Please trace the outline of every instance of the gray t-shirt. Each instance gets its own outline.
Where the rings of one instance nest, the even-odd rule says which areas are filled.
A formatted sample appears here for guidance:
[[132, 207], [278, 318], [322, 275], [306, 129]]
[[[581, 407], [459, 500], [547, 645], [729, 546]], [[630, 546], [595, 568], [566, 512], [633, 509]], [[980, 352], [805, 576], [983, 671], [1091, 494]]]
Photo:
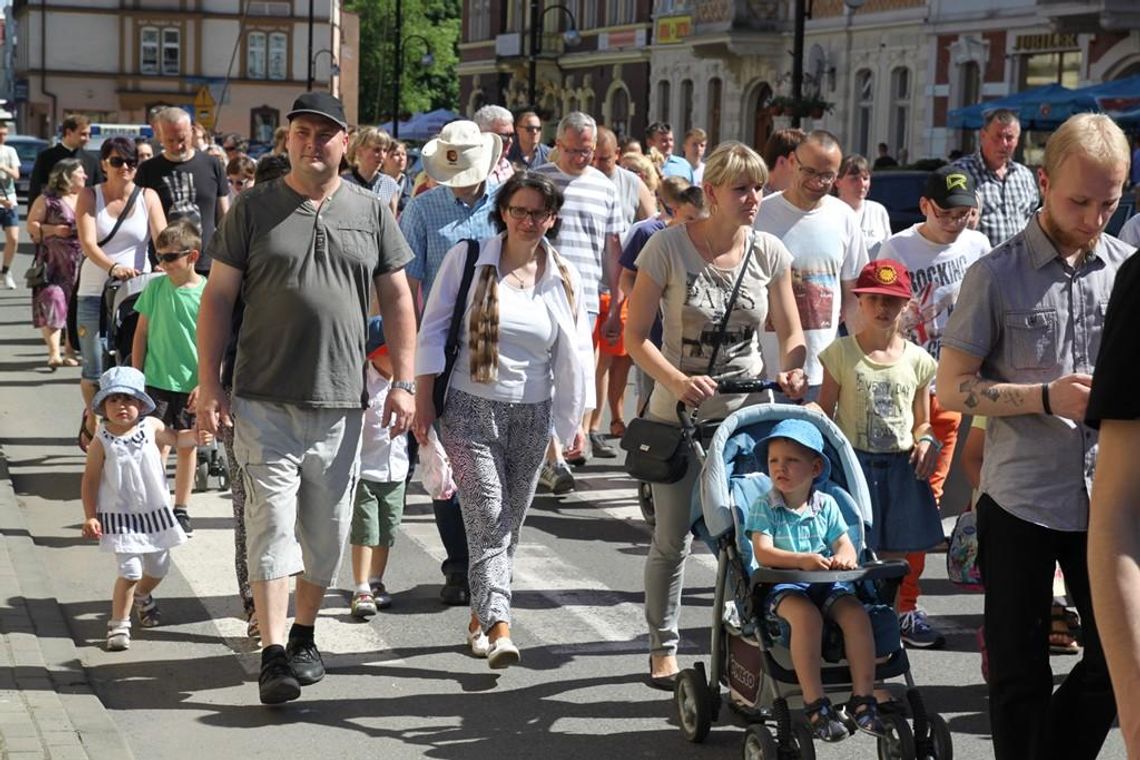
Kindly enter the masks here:
[[[768, 317], [768, 285], [791, 266], [792, 256], [778, 238], [763, 232], [751, 232], [752, 252], [712, 372], [708, 369], [713, 343], [740, 269], [724, 269], [709, 265], [694, 246], [684, 224], [656, 232], [646, 244], [636, 261], [639, 273], [644, 273], [663, 288], [661, 303], [663, 334], [662, 352], [666, 360], [688, 375], [709, 374], [718, 378], [761, 378], [765, 371], [758, 335]], [[677, 398], [664, 386], [657, 384], [650, 399], [649, 414], [661, 420], [676, 421]], [[715, 396], [701, 405], [700, 416], [704, 419], [720, 419], [742, 405], [747, 396]]]
[[377, 275], [399, 270], [413, 258], [390, 212], [373, 193], [345, 181], [319, 208], [295, 191], [282, 179], [259, 185], [240, 195], [210, 243], [210, 256], [244, 273], [241, 295], [246, 307], [237, 347], [234, 394], [244, 398], [318, 408], [360, 408], [365, 405], [365, 329], [370, 290]]
[[[986, 380], [1024, 384], [1046, 383], [1073, 372], [1093, 374], [1099, 350], [1106, 310], [1117, 270], [1135, 250], [1108, 235], [1101, 235], [1092, 255], [1074, 269], [1067, 267], [1035, 216], [1024, 229], [968, 268], [941, 344], [982, 359], [979, 375]], [[1097, 450], [1097, 432], [1083, 423], [1052, 415], [988, 416], [981, 489], [1005, 510], [1025, 521], [1060, 531], [1087, 531], [1089, 498]]]

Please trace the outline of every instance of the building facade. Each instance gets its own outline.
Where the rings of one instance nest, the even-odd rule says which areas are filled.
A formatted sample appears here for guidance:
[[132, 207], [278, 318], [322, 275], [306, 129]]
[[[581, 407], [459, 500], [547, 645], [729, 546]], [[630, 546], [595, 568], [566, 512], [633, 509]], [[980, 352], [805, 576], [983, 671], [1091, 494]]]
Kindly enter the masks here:
[[[460, 111], [469, 116], [483, 104], [499, 104], [518, 112], [530, 105], [530, 69], [533, 56], [535, 73], [535, 105], [549, 129], [565, 114], [578, 109], [587, 112], [620, 135], [642, 137], [648, 122], [651, 20], [652, 0], [572, 0], [557, 5], [539, 0], [465, 0], [458, 72], [460, 79]], [[532, 14], [535, 10], [541, 26], [537, 46], [532, 53]]]
[[203, 124], [217, 132], [237, 132], [254, 140], [269, 141], [297, 94], [308, 86], [344, 94], [349, 119], [355, 122], [357, 83], [355, 45], [359, 44], [357, 17], [340, 9], [340, 0], [167, 0], [42, 0], [37, 4], [16, 0], [11, 9], [16, 29], [10, 102], [15, 108], [19, 132], [47, 137], [54, 134], [65, 115], [81, 113], [98, 122], [142, 124], [151, 106], [170, 105], [186, 108]]

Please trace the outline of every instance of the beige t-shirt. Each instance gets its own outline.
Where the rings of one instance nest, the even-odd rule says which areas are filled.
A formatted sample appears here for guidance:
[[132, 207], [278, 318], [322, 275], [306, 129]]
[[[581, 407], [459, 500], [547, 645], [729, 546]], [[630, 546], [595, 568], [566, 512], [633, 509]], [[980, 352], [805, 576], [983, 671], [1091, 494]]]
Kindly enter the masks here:
[[[746, 270], [713, 369], [709, 373], [709, 361], [717, 332], [742, 264], [732, 269], [724, 269], [707, 264], [692, 242], [684, 224], [658, 231], [649, 239], [636, 261], [637, 268], [663, 288], [661, 306], [663, 325], [662, 352], [666, 360], [688, 375], [708, 374], [717, 378], [758, 378], [763, 376], [765, 367], [760, 350], [758, 336], [768, 316], [768, 285], [789, 268], [793, 257], [774, 235], [754, 231], [750, 233], [751, 255], [746, 257]], [[657, 419], [676, 421], [676, 397], [659, 383], [653, 391], [648, 413]], [[745, 404], [747, 396], [715, 396], [700, 407], [701, 419], [718, 419]]]

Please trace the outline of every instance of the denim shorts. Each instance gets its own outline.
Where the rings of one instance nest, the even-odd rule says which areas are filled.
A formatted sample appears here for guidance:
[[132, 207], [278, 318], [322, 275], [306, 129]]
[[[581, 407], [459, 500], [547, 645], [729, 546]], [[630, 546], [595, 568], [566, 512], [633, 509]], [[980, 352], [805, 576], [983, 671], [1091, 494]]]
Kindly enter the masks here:
[[350, 528], [363, 420], [362, 409], [303, 408], [295, 405], [245, 399], [236, 396], [231, 400], [234, 420], [234, 449], [246, 494], [245, 517], [249, 580], [266, 581], [302, 573], [309, 583], [328, 588], [336, 578]]
[[853, 584], [842, 582], [832, 583], [795, 583], [775, 584], [765, 599], [763, 607], [765, 615], [765, 620], [772, 634], [773, 639], [785, 646], [790, 646], [790, 627], [787, 621], [775, 612], [781, 601], [788, 596], [795, 595], [805, 597], [819, 608], [824, 619], [828, 619], [831, 606], [839, 599], [845, 596], [855, 596]]
[[0, 227], [4, 228], [19, 227], [19, 213], [17, 207], [8, 208], [6, 207], [0, 207]]
[[103, 357], [106, 347], [105, 338], [100, 335], [100, 319], [102, 308], [102, 296], [78, 296], [77, 301], [77, 312], [76, 317], [79, 346], [83, 361], [81, 373], [82, 379], [98, 383], [103, 371]]

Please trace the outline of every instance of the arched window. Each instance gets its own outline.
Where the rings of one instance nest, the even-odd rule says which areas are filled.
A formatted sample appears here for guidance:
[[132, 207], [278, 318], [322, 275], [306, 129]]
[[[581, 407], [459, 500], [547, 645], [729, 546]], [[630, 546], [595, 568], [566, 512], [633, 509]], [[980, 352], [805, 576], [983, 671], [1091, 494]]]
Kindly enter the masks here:
[[628, 134], [629, 120], [629, 96], [624, 86], [618, 86], [612, 91], [609, 112], [609, 127], [620, 137]]
[[911, 78], [909, 69], [902, 67], [896, 67], [891, 73], [891, 122], [890, 133], [891, 147], [897, 156], [908, 147], [908, 130], [910, 113], [911, 93]]
[[680, 101], [681, 109], [681, 129], [673, 134], [686, 134], [692, 127], [693, 84], [691, 80], [686, 79], [681, 82], [681, 97]]
[[854, 99], [855, 104], [854, 121], [855, 151], [865, 156], [869, 154], [871, 139], [873, 112], [874, 82], [873, 73], [866, 68], [856, 73]]
[[658, 120], [666, 123], [670, 122], [671, 99], [671, 83], [667, 80], [660, 80], [658, 84]]
[[709, 145], [715, 145], [719, 143], [720, 139], [722, 100], [722, 93], [723, 87], [721, 78], [714, 78], [709, 81], [708, 98], [707, 129]]

